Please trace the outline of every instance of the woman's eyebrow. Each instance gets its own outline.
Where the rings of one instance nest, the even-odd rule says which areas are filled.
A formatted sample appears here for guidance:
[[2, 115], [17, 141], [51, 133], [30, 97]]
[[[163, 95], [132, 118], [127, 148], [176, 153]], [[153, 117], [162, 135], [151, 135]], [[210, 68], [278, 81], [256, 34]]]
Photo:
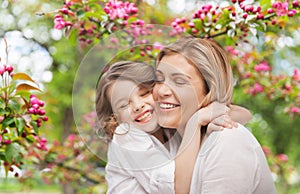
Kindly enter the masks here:
[[173, 73], [170, 75], [174, 77], [175, 76], [182, 76], [186, 77], [186, 78], [191, 80], [192, 78], [190, 76], [183, 73]]
[[159, 73], [163, 74], [162, 71], [157, 69], [156, 72]]
[[[192, 79], [190, 76], [183, 73], [171, 73], [172, 78], [174, 76], [183, 76], [189, 79]], [[157, 69], [156, 72], [162, 74], [164, 74], [162, 71]]]

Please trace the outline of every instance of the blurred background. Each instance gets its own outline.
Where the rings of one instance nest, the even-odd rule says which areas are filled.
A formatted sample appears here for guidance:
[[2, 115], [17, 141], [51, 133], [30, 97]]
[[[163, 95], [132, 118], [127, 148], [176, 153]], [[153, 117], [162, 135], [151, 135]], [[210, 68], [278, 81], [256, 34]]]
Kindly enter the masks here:
[[[65, 26], [61, 29], [54, 27], [54, 18], [63, 12], [64, 2], [57, 0], [1, 0], [0, 5], [0, 51], [1, 63], [5, 60], [14, 67], [14, 72], [26, 72], [39, 86], [42, 92], [35, 94], [46, 103], [45, 110], [49, 120], [42, 125], [39, 134], [47, 139], [47, 151], [33, 153], [29, 154], [21, 169], [16, 167], [7, 171], [7, 177], [4, 163], [0, 164], [0, 193], [101, 193], [105, 193], [106, 187], [103, 169], [105, 165], [105, 161], [100, 160], [81, 143], [81, 138], [78, 134], [78, 122], [75, 126], [72, 104], [72, 93], [75, 76], [81, 62], [92, 46], [98, 43], [100, 39], [109, 34], [109, 30], [96, 37], [94, 32], [90, 32], [94, 39], [89, 38], [88, 32], [82, 32], [82, 24], [75, 22], [81, 20], [80, 14], [103, 8], [106, 2], [99, 1], [98, 6], [83, 9], [79, 6], [73, 9], [81, 9], [82, 13], [76, 12], [77, 19], [72, 18], [72, 14], [67, 15], [74, 25], [72, 30]], [[297, 70], [300, 66], [300, 29], [298, 13], [292, 17], [285, 17], [276, 21], [270, 20], [259, 23], [260, 27], [268, 29], [266, 33], [256, 31], [258, 23], [239, 34], [229, 31], [223, 36], [215, 36], [216, 40], [229, 51], [236, 79], [233, 103], [243, 106], [249, 109], [253, 115], [252, 120], [246, 125], [259, 140], [267, 157], [278, 192], [284, 194], [300, 193], [300, 111], [298, 107], [300, 99], [299, 87], [300, 77]], [[132, 1], [138, 9], [138, 18], [143, 19], [146, 23], [167, 25], [179, 29], [178, 25], [188, 29], [187, 24], [181, 25], [180, 18], [192, 18], [194, 13], [205, 4], [224, 7], [231, 5], [236, 1], [158, 0], [137, 0]], [[157, 51], [149, 52], [142, 49], [128, 52], [132, 59], [151, 60]], [[80, 128], [91, 128], [95, 115], [91, 113], [84, 116]], [[95, 93], [86, 91], [83, 99], [90, 99]], [[65, 1], [65, 5], [70, 2], [81, 4], [86, 1]], [[256, 5], [261, 3], [258, 1], [246, 1]], [[6, 49], [4, 37], [7, 41], [8, 55], [6, 55]], [[277, 27], [272, 27], [271, 22], [277, 23]], [[228, 26], [235, 25], [229, 22]], [[99, 16], [106, 13], [102, 11]], [[229, 12], [225, 8], [223, 12]], [[198, 25], [196, 20], [193, 24]]]

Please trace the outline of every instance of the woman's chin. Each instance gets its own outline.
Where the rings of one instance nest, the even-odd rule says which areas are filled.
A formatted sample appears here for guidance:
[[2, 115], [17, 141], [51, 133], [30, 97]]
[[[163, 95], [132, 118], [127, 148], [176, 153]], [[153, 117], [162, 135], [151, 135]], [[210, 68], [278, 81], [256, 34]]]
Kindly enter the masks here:
[[157, 117], [159, 118], [158, 121], [159, 125], [165, 128], [177, 128], [179, 123], [179, 120], [175, 118], [165, 117]]

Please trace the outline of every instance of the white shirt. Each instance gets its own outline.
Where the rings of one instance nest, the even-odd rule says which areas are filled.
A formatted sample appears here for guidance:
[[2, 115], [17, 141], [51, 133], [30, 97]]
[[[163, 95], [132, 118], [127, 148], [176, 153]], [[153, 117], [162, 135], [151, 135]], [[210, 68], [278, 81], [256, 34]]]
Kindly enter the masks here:
[[[116, 193], [121, 194], [136, 193], [140, 194], [149, 193], [153, 194], [157, 193], [170, 194], [174, 194], [174, 181], [175, 163], [173, 159], [175, 157], [179, 144], [180, 137], [171, 138], [169, 142], [170, 151], [166, 149], [162, 143], [153, 136], [146, 133], [138, 129], [130, 127], [129, 133], [122, 135], [114, 134], [112, 141], [109, 143], [108, 152], [108, 159], [106, 167], [106, 179], [108, 186], [107, 194]], [[116, 132], [121, 134], [128, 130], [128, 126], [122, 124], [116, 128]]]
[[201, 148], [194, 168], [190, 191], [191, 194], [275, 194], [276, 192], [273, 180], [264, 154], [260, 145], [252, 134], [246, 128], [239, 124], [238, 128], [230, 129], [224, 129], [223, 131], [210, 133], [210, 135], [204, 143]]

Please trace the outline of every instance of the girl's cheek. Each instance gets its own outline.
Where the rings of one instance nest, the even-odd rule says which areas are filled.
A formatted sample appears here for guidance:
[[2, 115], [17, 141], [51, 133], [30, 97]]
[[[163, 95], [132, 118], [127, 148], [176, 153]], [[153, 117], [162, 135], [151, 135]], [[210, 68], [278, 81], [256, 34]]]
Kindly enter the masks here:
[[156, 101], [157, 101], [158, 97], [157, 98], [158, 93], [157, 95], [158, 87], [159, 86], [155, 85], [152, 92], [153, 100]]

